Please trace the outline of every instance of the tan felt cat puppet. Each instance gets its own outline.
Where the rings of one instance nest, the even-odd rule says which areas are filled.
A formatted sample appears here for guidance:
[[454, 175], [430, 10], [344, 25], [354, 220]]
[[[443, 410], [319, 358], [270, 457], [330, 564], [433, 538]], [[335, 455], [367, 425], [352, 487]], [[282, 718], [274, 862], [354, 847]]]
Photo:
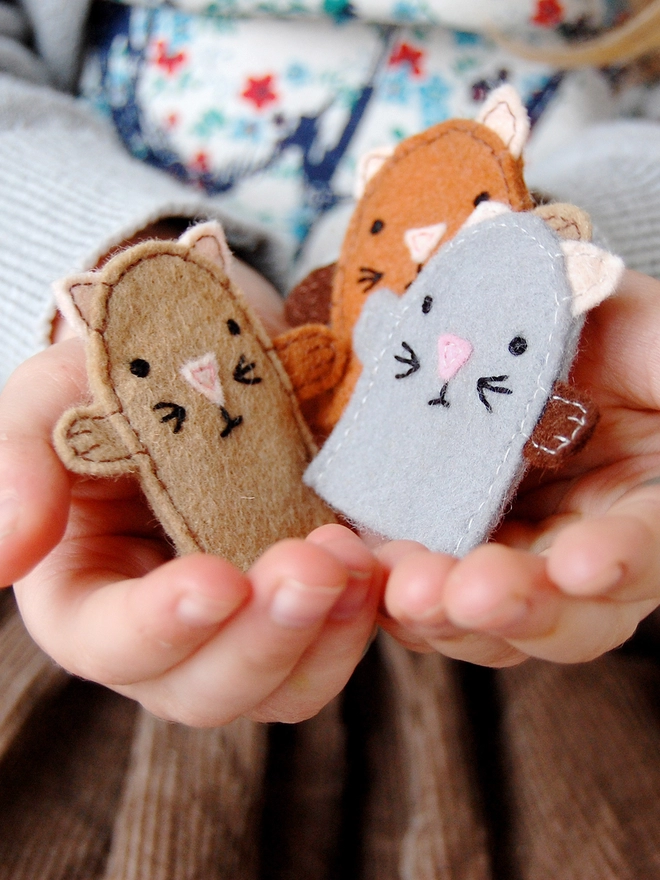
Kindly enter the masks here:
[[80, 474], [111, 476], [132, 472], [138, 474], [148, 500], [179, 553], [203, 551], [219, 554], [245, 570], [265, 548], [281, 538], [307, 535], [314, 527], [334, 520], [334, 515], [300, 479], [315, 450], [285, 373], [260, 322], [226, 274], [230, 254], [218, 223], [205, 223], [192, 228], [176, 242], [147, 241], [115, 256], [101, 269], [62, 281], [58, 294], [61, 309], [87, 341], [87, 365], [93, 403], [67, 411], [55, 430], [55, 447], [67, 467]]

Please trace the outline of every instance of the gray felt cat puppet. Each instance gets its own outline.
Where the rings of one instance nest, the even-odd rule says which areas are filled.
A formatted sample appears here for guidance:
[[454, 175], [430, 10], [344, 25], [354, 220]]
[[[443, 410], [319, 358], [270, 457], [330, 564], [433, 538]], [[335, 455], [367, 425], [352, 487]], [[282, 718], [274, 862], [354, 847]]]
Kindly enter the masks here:
[[[561, 381], [566, 381], [586, 312], [613, 293], [623, 268], [621, 260], [585, 241], [562, 241], [538, 215], [502, 210], [494, 216], [492, 204], [477, 209], [458, 235], [436, 253], [402, 297], [381, 289], [369, 297], [354, 332], [354, 346], [364, 368], [349, 404], [322, 450], [305, 472], [305, 481], [352, 522], [385, 537], [414, 539], [433, 549], [461, 556], [488, 537], [525, 471], [524, 450]], [[578, 402], [572, 420], [577, 433], [583, 420]]]

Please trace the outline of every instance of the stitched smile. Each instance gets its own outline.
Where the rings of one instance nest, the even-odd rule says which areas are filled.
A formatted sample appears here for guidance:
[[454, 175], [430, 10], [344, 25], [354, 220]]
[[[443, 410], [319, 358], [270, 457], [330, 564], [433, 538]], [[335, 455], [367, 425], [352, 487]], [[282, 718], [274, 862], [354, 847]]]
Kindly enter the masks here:
[[220, 409], [221, 414], [225, 423], [225, 427], [220, 435], [223, 438], [228, 437], [235, 428], [242, 424], [243, 420], [242, 414], [235, 417], [230, 416], [229, 412], [227, 411], [225, 407], [221, 406]]
[[167, 409], [171, 411], [160, 418], [161, 423], [174, 421], [174, 426], [173, 433], [180, 433], [186, 418], [186, 411], [184, 407], [174, 403], [168, 402], [159, 402], [152, 408], [156, 411]]
[[445, 397], [448, 387], [448, 381], [443, 386], [438, 397], [428, 401], [428, 404], [433, 406], [440, 405], [446, 408], [449, 408], [450, 404]]

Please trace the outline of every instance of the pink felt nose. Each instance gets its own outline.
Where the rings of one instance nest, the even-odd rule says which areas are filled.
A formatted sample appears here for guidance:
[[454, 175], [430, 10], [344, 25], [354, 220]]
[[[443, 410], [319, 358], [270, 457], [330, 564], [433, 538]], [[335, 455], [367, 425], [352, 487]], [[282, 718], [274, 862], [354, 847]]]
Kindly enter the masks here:
[[217, 360], [212, 351], [202, 357], [185, 363], [181, 368], [180, 373], [194, 389], [216, 404], [222, 406], [224, 402], [224, 394], [220, 381]]
[[473, 350], [471, 343], [464, 339], [452, 334], [443, 334], [438, 339], [438, 373], [441, 379], [447, 381], [454, 377], [458, 371], [462, 368], [469, 359]]

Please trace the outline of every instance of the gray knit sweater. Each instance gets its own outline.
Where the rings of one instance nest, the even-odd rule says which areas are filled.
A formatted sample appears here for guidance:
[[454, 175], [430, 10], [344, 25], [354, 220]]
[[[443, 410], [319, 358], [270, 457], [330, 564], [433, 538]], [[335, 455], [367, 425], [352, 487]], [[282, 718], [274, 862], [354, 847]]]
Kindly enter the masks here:
[[[26, 0], [24, 16], [15, 8], [0, 2], [0, 333], [3, 343], [0, 359], [0, 387], [18, 364], [48, 344], [55, 307], [51, 291], [52, 282], [68, 273], [94, 266], [99, 257], [149, 224], [166, 217], [217, 218], [223, 223], [230, 243], [266, 271], [272, 268], [268, 244], [262, 234], [233, 219], [215, 202], [128, 156], [111, 129], [95, 118], [80, 102], [65, 92], [75, 81], [80, 46], [89, 0]], [[31, 26], [41, 58], [26, 49], [20, 41], [29, 35]]]
[[[216, 200], [207, 198], [129, 157], [112, 132], [69, 94], [76, 80], [90, 0], [22, 0], [21, 7], [0, 2], [0, 331], [4, 343], [0, 357], [0, 387], [19, 362], [48, 344], [54, 310], [50, 284], [64, 274], [93, 266], [101, 254], [156, 220], [167, 216], [216, 217], [224, 223], [230, 242], [272, 275], [277, 275], [276, 257], [262, 234], [229, 217]], [[660, 277], [660, 125], [639, 120], [601, 126], [549, 158], [533, 165], [528, 175], [531, 185], [586, 208], [610, 248], [619, 253], [630, 267]], [[31, 52], [22, 44], [32, 33], [36, 52]]]

